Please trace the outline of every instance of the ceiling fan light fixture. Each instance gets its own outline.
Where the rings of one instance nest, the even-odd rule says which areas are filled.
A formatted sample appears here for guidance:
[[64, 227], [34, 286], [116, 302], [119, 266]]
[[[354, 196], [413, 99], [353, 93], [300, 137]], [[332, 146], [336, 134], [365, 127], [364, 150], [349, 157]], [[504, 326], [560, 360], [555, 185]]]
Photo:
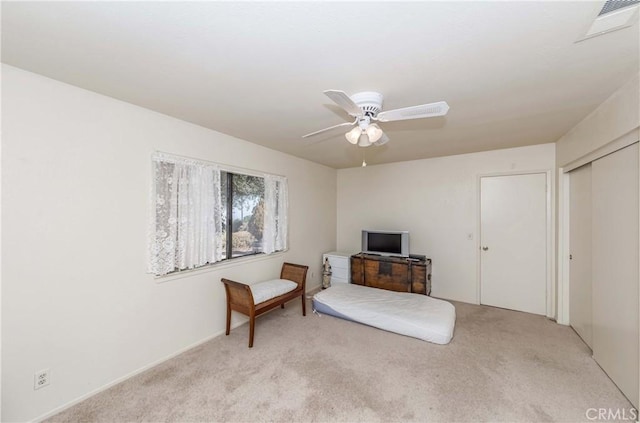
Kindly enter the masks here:
[[371, 145], [371, 143], [369, 139], [369, 137], [366, 132], [361, 134], [360, 139], [358, 143], [358, 146], [363, 147], [367, 147]]
[[376, 143], [382, 137], [383, 133], [382, 129], [376, 124], [373, 124], [368, 126], [366, 130], [366, 134], [368, 135], [368, 139], [370, 143]]
[[386, 144], [390, 139], [389, 138], [386, 134], [383, 133], [379, 140], [374, 143], [374, 145], [379, 146]]
[[359, 140], [362, 133], [361, 127], [357, 126], [345, 134], [345, 138], [352, 144], [357, 144]]

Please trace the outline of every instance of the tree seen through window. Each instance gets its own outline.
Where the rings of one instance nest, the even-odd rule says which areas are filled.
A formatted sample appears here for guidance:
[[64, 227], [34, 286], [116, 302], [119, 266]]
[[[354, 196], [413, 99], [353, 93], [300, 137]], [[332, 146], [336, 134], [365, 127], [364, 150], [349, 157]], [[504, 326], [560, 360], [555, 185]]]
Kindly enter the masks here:
[[262, 249], [264, 222], [264, 178], [248, 175], [225, 172], [221, 172], [222, 191], [222, 211], [224, 254], [225, 258], [232, 258], [261, 253]]

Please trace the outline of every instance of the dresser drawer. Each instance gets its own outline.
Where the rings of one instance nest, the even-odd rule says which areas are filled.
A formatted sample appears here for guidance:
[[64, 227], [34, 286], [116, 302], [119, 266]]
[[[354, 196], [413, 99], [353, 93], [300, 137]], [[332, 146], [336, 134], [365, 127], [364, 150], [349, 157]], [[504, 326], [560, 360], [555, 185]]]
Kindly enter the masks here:
[[344, 257], [328, 255], [327, 257], [332, 268], [333, 269], [337, 268], [344, 269], [348, 269], [349, 267], [349, 259], [348, 257]]
[[335, 267], [334, 268], [332, 264], [332, 278], [336, 278], [346, 280], [348, 280], [350, 271], [347, 268]]
[[345, 279], [332, 277], [331, 280], [331, 284], [342, 283], [349, 283], [348, 279]]

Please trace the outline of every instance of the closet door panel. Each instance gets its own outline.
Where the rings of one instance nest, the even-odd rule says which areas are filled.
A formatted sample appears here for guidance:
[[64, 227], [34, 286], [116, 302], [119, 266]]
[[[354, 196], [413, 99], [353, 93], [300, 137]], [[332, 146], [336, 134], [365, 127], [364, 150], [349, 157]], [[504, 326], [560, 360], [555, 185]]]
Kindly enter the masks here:
[[639, 190], [638, 157], [638, 143], [592, 162], [592, 230], [593, 276], [592, 281], [593, 357], [634, 405], [638, 407], [639, 342], [638, 265], [639, 258], [638, 195]]
[[570, 324], [587, 345], [592, 348], [592, 221], [591, 166], [590, 163], [570, 172], [570, 304], [569, 308], [570, 318]]

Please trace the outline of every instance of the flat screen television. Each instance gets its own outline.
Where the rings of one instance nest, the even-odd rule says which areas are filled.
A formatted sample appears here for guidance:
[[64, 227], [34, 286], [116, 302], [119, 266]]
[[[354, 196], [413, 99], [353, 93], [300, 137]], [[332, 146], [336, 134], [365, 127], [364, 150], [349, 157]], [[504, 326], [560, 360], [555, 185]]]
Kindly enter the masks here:
[[409, 231], [390, 231], [368, 230], [362, 230], [362, 253], [375, 254], [390, 256], [409, 257]]

